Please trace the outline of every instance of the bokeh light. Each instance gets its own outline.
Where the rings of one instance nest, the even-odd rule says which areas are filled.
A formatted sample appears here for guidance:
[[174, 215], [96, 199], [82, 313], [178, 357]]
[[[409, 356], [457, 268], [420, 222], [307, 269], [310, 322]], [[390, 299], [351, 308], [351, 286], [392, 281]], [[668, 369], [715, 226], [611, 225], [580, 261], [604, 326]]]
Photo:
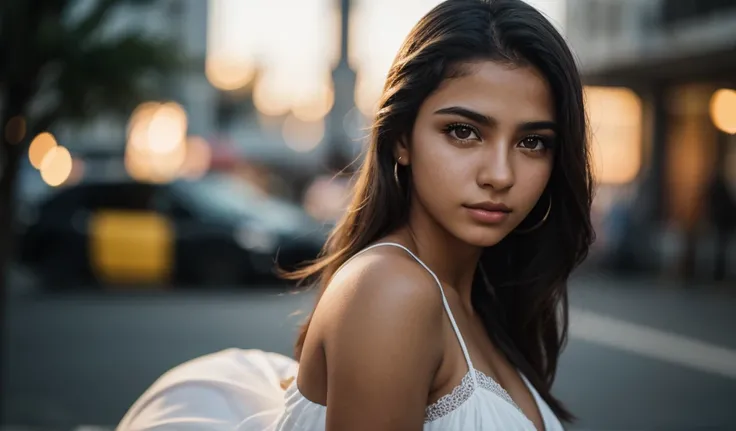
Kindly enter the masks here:
[[277, 70], [270, 73], [267, 72], [260, 76], [255, 84], [253, 94], [253, 101], [254, 105], [259, 112], [267, 116], [281, 116], [287, 114], [290, 109], [290, 95], [287, 86], [282, 85], [282, 81], [288, 79], [279, 77]]
[[601, 87], [585, 87], [585, 101], [590, 121], [591, 147], [596, 175], [602, 184], [623, 184], [628, 183], [635, 179], [641, 167], [642, 159], [642, 103], [639, 97], [631, 90], [627, 88]]
[[210, 83], [215, 87], [221, 90], [228, 91], [232, 91], [240, 89], [248, 85], [255, 75], [255, 68], [253, 62], [245, 59], [209, 56], [205, 62], [205, 74]]
[[717, 128], [722, 131], [729, 134], [736, 134], [736, 91], [731, 89], [718, 89], [713, 95], [710, 102], [710, 113], [712, 121]]
[[[206, 67], [209, 80], [217, 87], [223, 89], [235, 89], [250, 81], [256, 59], [258, 72], [253, 91], [253, 103], [262, 115], [281, 117], [291, 112], [306, 122], [317, 120], [327, 115], [332, 106], [334, 99], [330, 70], [337, 62], [339, 50], [339, 24], [338, 3], [333, 0], [272, 0], [255, 3], [245, 0], [210, 0]], [[275, 24], [285, 31], [274, 31]]]
[[131, 116], [128, 127], [128, 141], [125, 154], [125, 167], [130, 176], [138, 181], [157, 182], [165, 182], [170, 181], [180, 176], [187, 154], [186, 134], [188, 125], [186, 112], [178, 103], [172, 102], [165, 103], [147, 102], [140, 105]]
[[299, 119], [307, 122], [320, 120], [328, 115], [333, 106], [335, 97], [333, 84], [331, 76], [326, 72], [323, 79], [312, 81], [310, 85], [304, 86], [299, 91], [294, 97], [294, 101], [292, 107], [293, 114]]
[[51, 186], [55, 187], [64, 183], [69, 177], [72, 171], [73, 160], [70, 153], [65, 147], [57, 145], [49, 150], [43, 158], [40, 167], [41, 176], [44, 182]]
[[325, 124], [324, 120], [310, 121], [303, 121], [292, 114], [287, 117], [283, 124], [282, 133], [284, 140], [289, 148], [298, 152], [307, 152], [312, 150], [318, 146], [324, 137], [325, 133]]
[[[363, 114], [369, 117], [373, 116], [390, 66], [403, 41], [420, 18], [435, 6], [442, 0], [357, 0], [351, 12], [351, 28], [349, 52], [349, 61], [356, 74], [355, 103]], [[392, 13], [387, 15], [386, 11], [391, 9]]]
[[151, 151], [156, 153], [163, 154], [173, 151], [182, 144], [186, 137], [187, 123], [187, 117], [185, 111], [179, 104], [171, 102], [162, 105], [155, 111], [148, 126], [148, 141]]
[[149, 129], [150, 124], [156, 112], [161, 104], [156, 102], [145, 102], [138, 106], [133, 112], [129, 121], [127, 133], [128, 145], [141, 148], [148, 145]]
[[377, 74], [372, 74], [365, 72], [358, 72], [356, 79], [355, 93], [354, 95], [355, 105], [364, 116], [371, 118], [375, 115], [385, 79], [385, 76]]
[[251, 2], [244, 0], [208, 0], [207, 47], [205, 65], [205, 73], [208, 80], [214, 87], [224, 91], [232, 91], [245, 87], [253, 78], [255, 74], [255, 68], [253, 56], [255, 42], [258, 38], [253, 25], [258, 19]]
[[35, 169], [40, 169], [43, 161], [46, 156], [53, 148], [57, 147], [57, 143], [56, 140], [52, 134], [48, 132], [42, 132], [34, 138], [29, 147], [28, 154], [30, 162]]
[[[355, 104], [365, 116], [370, 117], [374, 115], [390, 67], [405, 38], [420, 18], [443, 0], [353, 0], [353, 6], [351, 15], [349, 56], [350, 64], [356, 72]], [[565, 1], [535, 0], [525, 0], [530, 4], [545, 14], [560, 31], [564, 33], [566, 8]], [[392, 13], [385, 13], [388, 9]]]

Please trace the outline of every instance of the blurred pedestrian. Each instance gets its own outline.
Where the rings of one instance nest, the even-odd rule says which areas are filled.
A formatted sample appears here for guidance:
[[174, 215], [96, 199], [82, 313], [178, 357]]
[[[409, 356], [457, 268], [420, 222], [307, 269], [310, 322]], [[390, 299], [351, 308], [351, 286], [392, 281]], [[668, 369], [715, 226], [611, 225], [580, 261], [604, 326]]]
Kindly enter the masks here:
[[251, 350], [229, 350], [194, 360], [167, 373], [136, 402], [121, 423], [119, 430], [183, 429], [404, 431], [409, 430], [563, 430], [561, 423], [574, 417], [550, 392], [567, 331], [567, 278], [585, 257], [592, 239], [590, 216], [592, 181], [589, 166], [581, 82], [571, 52], [557, 30], [537, 11], [520, 0], [448, 0], [430, 11], [412, 30], [391, 67], [372, 129], [372, 138], [354, 187], [352, 203], [333, 233], [320, 260], [290, 277], [312, 281], [320, 287], [317, 306], [299, 335], [295, 353], [298, 362], [277, 354]]

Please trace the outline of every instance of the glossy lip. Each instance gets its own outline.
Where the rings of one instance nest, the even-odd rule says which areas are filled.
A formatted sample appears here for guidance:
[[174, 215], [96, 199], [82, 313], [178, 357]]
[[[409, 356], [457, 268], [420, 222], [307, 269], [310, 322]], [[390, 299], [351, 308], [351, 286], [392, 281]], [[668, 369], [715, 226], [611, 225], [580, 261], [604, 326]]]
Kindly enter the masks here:
[[512, 210], [504, 204], [487, 201], [481, 203], [463, 206], [468, 210], [468, 212], [471, 218], [478, 222], [485, 224], [498, 224], [506, 220], [506, 219]]
[[489, 212], [495, 212], [510, 213], [512, 210], [507, 206], [501, 203], [496, 203], [489, 201], [479, 203], [470, 205], [463, 205], [467, 208], [477, 210], [481, 210]]

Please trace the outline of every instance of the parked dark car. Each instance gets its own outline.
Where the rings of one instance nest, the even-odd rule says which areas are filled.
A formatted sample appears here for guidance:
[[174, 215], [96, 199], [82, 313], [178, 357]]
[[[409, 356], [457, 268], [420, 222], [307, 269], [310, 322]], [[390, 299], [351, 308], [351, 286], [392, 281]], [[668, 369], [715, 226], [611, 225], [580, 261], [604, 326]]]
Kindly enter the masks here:
[[61, 190], [43, 202], [20, 239], [20, 262], [42, 278], [45, 285], [53, 287], [107, 284], [222, 285], [246, 285], [275, 280], [275, 268], [292, 269], [299, 263], [316, 258], [326, 238], [325, 229], [295, 204], [262, 195], [249, 185], [222, 175], [212, 175], [196, 181], [179, 181], [167, 184], [152, 184], [133, 182], [102, 182], [82, 184]]

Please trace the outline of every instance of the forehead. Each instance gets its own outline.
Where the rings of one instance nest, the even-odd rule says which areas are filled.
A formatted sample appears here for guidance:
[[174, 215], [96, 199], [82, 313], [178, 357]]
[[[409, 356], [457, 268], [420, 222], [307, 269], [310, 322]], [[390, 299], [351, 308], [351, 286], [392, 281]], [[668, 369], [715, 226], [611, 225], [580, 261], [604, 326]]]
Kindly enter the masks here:
[[422, 110], [433, 112], [444, 107], [453, 106], [461, 106], [495, 118], [500, 122], [550, 121], [554, 120], [554, 107], [552, 95], [547, 82], [537, 70], [530, 66], [517, 66], [488, 61], [483, 61], [462, 66], [463, 74], [458, 77], [446, 79], [433, 94], [426, 99]]

